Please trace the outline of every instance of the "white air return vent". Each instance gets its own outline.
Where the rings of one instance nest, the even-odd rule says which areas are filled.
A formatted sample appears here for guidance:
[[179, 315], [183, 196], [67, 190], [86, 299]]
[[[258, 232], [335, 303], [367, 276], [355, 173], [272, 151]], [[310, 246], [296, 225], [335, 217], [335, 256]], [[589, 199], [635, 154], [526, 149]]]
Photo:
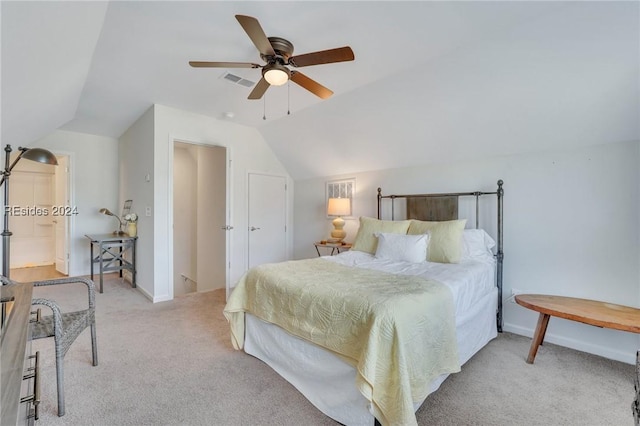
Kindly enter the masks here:
[[247, 87], [253, 87], [255, 84], [255, 82], [245, 79], [241, 77], [228, 72], [225, 72], [222, 77], [224, 79], [235, 84]]

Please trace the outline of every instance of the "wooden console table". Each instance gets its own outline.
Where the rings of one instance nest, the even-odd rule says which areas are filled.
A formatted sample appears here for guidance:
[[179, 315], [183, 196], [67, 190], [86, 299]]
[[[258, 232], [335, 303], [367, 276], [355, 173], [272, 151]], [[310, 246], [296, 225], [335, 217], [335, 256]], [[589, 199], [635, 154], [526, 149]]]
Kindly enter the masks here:
[[[1, 329], [0, 350], [0, 394], [1, 398], [0, 409], [0, 424], [4, 426], [27, 425], [33, 425], [34, 420], [38, 419], [37, 411], [40, 400], [40, 376], [39, 351], [33, 356], [30, 338], [30, 318], [33, 284], [29, 283], [14, 283], [16, 284], [0, 285], [0, 299], [7, 315]], [[31, 359], [35, 359], [35, 365], [32, 365]]]
[[[101, 234], [97, 235], [85, 235], [90, 241], [91, 277], [92, 281], [94, 277], [94, 264], [98, 262], [100, 275], [99, 288], [99, 292], [103, 294], [103, 272], [119, 271], [119, 276], [122, 277], [122, 271], [127, 270], [131, 272], [132, 288], [136, 288], [136, 236], [132, 237], [128, 235]], [[125, 259], [125, 254], [129, 250], [131, 254], [131, 260]], [[94, 245], [98, 247], [98, 252], [94, 256]]]
[[515, 295], [515, 301], [520, 305], [540, 313], [529, 354], [526, 363], [533, 364], [538, 348], [543, 342], [549, 320], [553, 316], [583, 323], [594, 326], [636, 333], [640, 333], [640, 309], [621, 305], [592, 300], [549, 295], [527, 294]]

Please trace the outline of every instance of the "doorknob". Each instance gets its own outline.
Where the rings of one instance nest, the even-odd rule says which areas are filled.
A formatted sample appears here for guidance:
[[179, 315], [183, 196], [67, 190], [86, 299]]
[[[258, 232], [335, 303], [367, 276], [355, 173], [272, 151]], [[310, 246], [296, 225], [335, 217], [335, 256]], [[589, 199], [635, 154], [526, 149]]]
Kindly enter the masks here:
[[250, 231], [254, 231], [259, 230], [261, 229], [258, 227], [251, 226], [250, 229]]
[[220, 228], [223, 230], [232, 230], [233, 228], [233, 226], [226, 225]]

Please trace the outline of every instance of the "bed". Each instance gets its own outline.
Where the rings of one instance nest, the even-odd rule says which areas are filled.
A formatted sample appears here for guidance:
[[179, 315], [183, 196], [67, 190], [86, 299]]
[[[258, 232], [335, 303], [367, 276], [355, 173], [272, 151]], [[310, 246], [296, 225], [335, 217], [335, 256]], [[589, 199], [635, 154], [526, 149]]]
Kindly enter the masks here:
[[[248, 271], [235, 288], [225, 308], [225, 315], [230, 322], [233, 346], [262, 360], [298, 389], [305, 397], [326, 415], [345, 425], [400, 424], [417, 424], [414, 413], [450, 374], [460, 371], [460, 367], [502, 330], [502, 200], [504, 196], [501, 180], [496, 191], [437, 194], [384, 195], [378, 188], [378, 218], [360, 218], [360, 228], [352, 250], [333, 256], [259, 266]], [[469, 206], [459, 207], [458, 199], [468, 197], [475, 202], [475, 226], [464, 230], [466, 219], [458, 219], [459, 213], [469, 214]], [[480, 226], [479, 212], [495, 211], [495, 242]], [[455, 232], [460, 233], [458, 252], [447, 246]], [[407, 256], [423, 256], [422, 247], [427, 247], [427, 261], [418, 262]], [[480, 201], [494, 195], [497, 201], [492, 207]], [[449, 238], [445, 243], [437, 243], [443, 234]]]

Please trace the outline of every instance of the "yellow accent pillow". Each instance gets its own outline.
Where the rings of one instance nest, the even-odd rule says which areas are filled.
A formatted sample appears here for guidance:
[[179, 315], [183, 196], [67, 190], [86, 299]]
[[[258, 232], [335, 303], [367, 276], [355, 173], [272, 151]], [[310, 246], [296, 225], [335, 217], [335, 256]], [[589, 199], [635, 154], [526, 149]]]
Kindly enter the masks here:
[[429, 233], [430, 237], [427, 254], [427, 260], [432, 262], [445, 263], [459, 263], [462, 253], [462, 236], [466, 222], [466, 218], [457, 220], [436, 222], [413, 220], [412, 219], [407, 234], [414, 235]]
[[359, 217], [360, 225], [353, 244], [351, 250], [363, 251], [371, 254], [375, 254], [377, 247], [378, 239], [374, 234], [378, 232], [402, 234], [406, 234], [411, 221], [407, 220], [399, 221], [392, 221], [380, 220], [368, 217]]

